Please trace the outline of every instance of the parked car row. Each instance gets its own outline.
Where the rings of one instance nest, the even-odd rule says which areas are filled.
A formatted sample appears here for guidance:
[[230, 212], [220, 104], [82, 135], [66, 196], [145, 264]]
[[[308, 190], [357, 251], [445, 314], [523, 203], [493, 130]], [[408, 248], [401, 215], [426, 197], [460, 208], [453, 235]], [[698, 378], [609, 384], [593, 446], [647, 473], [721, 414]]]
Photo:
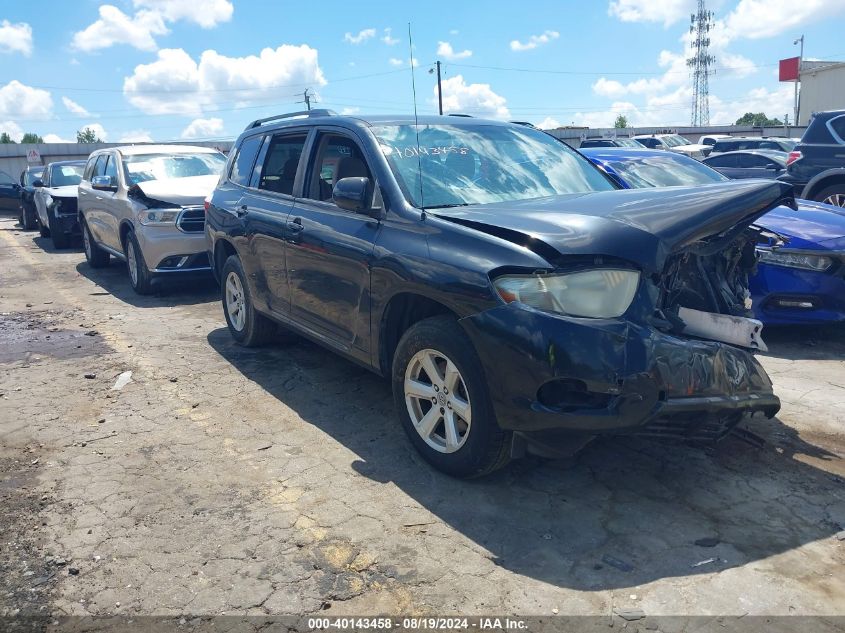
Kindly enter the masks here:
[[[460, 477], [481, 476], [528, 452], [549, 456], [570, 454], [598, 435], [623, 434], [690, 441], [721, 440], [749, 415], [775, 416], [781, 404], [754, 352], [766, 349], [755, 314], [753, 278], [761, 257], [772, 267], [811, 262], [832, 264], [834, 251], [787, 252], [788, 238], [770, 225], [779, 213], [799, 224], [809, 210], [796, 206], [792, 185], [773, 179], [730, 180], [701, 163], [678, 154], [643, 150], [650, 158], [631, 171], [600, 168], [583, 155], [533, 127], [463, 117], [341, 116], [322, 109], [253, 121], [238, 138], [227, 160], [214, 151], [174, 146], [114, 148], [93, 153], [79, 173], [77, 220], [90, 266], [106, 266], [111, 256], [127, 261], [131, 285], [147, 293], [158, 276], [210, 268], [220, 285], [224, 317], [233, 339], [244, 346], [264, 345], [279, 328], [296, 332], [391, 381], [398, 420], [423, 458], [442, 471]], [[665, 174], [670, 156], [683, 167], [674, 181]]]

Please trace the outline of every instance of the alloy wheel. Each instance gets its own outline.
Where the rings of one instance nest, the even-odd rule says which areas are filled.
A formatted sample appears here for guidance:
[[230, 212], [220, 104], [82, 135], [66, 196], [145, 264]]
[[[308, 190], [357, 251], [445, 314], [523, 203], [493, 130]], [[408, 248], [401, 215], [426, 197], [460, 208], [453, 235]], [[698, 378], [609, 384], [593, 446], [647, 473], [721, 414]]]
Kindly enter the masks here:
[[226, 279], [225, 288], [226, 306], [228, 315], [231, 323], [235, 330], [239, 332], [243, 330], [246, 320], [244, 291], [239, 277], [235, 272], [230, 272]]
[[133, 240], [128, 238], [127, 245], [127, 263], [130, 276], [133, 286], [136, 286], [138, 282], [138, 265]]
[[404, 385], [405, 403], [415, 429], [428, 446], [441, 453], [454, 453], [462, 447], [469, 436], [472, 418], [471, 405], [465, 382], [456, 365], [444, 354], [432, 349], [424, 349], [414, 355], [406, 368]]
[[828, 204], [835, 206], [841, 207], [845, 207], [845, 193], [836, 193], [829, 196], [823, 200], [823, 203]]

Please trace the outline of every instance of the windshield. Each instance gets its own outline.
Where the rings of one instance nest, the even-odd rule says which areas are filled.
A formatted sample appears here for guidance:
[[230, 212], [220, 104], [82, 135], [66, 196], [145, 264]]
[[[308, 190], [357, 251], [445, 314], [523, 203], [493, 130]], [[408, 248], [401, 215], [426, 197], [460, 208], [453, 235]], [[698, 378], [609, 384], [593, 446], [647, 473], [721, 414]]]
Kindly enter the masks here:
[[56, 187], [69, 186], [78, 185], [81, 181], [84, 164], [76, 165], [55, 165], [51, 168], [50, 177], [50, 187]]
[[616, 140], [617, 146], [621, 147], [638, 148], [642, 148], [642, 144], [635, 140], [628, 138], [617, 138]]
[[226, 158], [220, 153], [181, 153], [177, 154], [147, 154], [127, 156], [123, 158], [123, 165], [126, 181], [129, 186], [148, 181], [180, 178], [209, 175], [219, 175], [225, 166]]
[[624, 160], [612, 160], [606, 161], [607, 165], [620, 176], [622, 180], [632, 188], [639, 188], [673, 186], [690, 186], [720, 182], [728, 180], [725, 176], [695, 160], [690, 158], [669, 155], [667, 156], [653, 156]]
[[678, 135], [667, 135], [663, 137], [663, 141], [670, 147], [675, 147], [690, 144], [686, 139]]
[[24, 172], [24, 186], [31, 186], [34, 182], [42, 177], [43, 170], [43, 169], [32, 170], [28, 170]]
[[409, 203], [420, 208], [432, 208], [528, 199], [561, 194], [610, 190], [616, 188], [592, 164], [561, 142], [544, 133], [524, 127], [477, 124], [473, 125], [389, 125], [373, 127], [373, 131], [390, 166]]

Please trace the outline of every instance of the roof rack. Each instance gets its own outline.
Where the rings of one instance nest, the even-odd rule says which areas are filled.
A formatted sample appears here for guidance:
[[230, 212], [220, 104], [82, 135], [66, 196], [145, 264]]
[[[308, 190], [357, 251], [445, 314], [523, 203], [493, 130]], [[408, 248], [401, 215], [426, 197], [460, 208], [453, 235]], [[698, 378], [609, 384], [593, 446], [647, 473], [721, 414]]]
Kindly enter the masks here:
[[300, 117], [315, 117], [334, 116], [338, 113], [328, 109], [315, 109], [310, 110], [288, 113], [274, 116], [255, 120], [248, 125], [245, 129], [247, 130], [256, 128], [270, 122], [289, 118]]
[[475, 118], [471, 115], [462, 113], [451, 113], [446, 116], [456, 117], [469, 118]]

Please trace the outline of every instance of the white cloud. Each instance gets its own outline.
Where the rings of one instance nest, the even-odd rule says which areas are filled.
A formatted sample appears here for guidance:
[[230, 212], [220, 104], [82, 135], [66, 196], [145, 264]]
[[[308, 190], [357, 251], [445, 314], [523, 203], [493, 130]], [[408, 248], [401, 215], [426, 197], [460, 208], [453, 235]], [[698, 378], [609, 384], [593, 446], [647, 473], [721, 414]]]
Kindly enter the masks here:
[[512, 40], [510, 43], [511, 50], [516, 51], [524, 51], [534, 49], [539, 46], [544, 45], [559, 37], [559, 33], [557, 31], [547, 30], [545, 32], [539, 35], [533, 35], [524, 43], [517, 40]]
[[756, 39], [770, 37], [789, 31], [800, 25], [823, 19], [829, 20], [845, 9], [845, 0], [803, 0], [799, 2], [784, 0], [741, 0], [725, 20], [728, 31], [737, 37]]
[[558, 120], [551, 117], [547, 117], [540, 122], [535, 123], [535, 126], [539, 128], [544, 130], [548, 130], [558, 128], [562, 126], [562, 125]]
[[0, 133], [5, 133], [9, 135], [13, 141], [18, 142], [22, 139], [24, 132], [22, 128], [14, 121], [2, 121], [0, 124]]
[[355, 45], [360, 44], [376, 36], [376, 28], [368, 28], [360, 31], [357, 35], [353, 35], [348, 31], [344, 36], [343, 41]]
[[711, 124], [734, 124], [745, 112], [765, 112], [770, 118], [781, 118], [788, 113], [793, 118], [794, 95], [792, 84], [784, 84], [772, 91], [762, 87], [751, 90], [738, 99], [724, 102], [714, 95], [710, 99]]
[[360, 108], [358, 107], [344, 107], [341, 111], [342, 116], [343, 115], [352, 115], [356, 114], [360, 112]]
[[146, 9], [154, 11], [159, 14], [165, 19], [172, 22], [183, 20], [194, 23], [205, 29], [213, 28], [220, 23], [229, 21], [233, 13], [233, 6], [231, 0], [204, 0], [200, 3], [195, 0], [133, 0], [133, 4], [136, 9]]
[[50, 133], [43, 136], [43, 138], [45, 143], [75, 143], [77, 139], [66, 139], [56, 134]]
[[381, 39], [382, 42], [389, 46], [392, 46], [398, 44], [400, 40], [392, 37], [392, 29], [388, 27], [384, 29], [384, 35]]
[[400, 58], [390, 58], [388, 61], [390, 65], [399, 68], [399, 67], [408, 66], [412, 65], [416, 67], [419, 66], [419, 62], [417, 58], [406, 59], [404, 60]]
[[193, 120], [181, 133], [181, 138], [186, 139], [206, 138], [221, 135], [223, 131], [223, 120], [220, 118], [213, 117], [211, 118], [198, 118]]
[[72, 40], [72, 48], [88, 52], [110, 47], [116, 44], [127, 44], [139, 50], [152, 51], [157, 49], [157, 44], [153, 36], [167, 34], [169, 31], [165, 25], [162, 15], [155, 11], [143, 10], [130, 17], [113, 5], [102, 5], [99, 9], [100, 18], [83, 30], [75, 33]]
[[[461, 75], [457, 75], [442, 81], [442, 98], [444, 112], [463, 113], [489, 118], [507, 119], [511, 116], [506, 104], [506, 99], [493, 91], [489, 84], [483, 84], [479, 83], [467, 84]], [[433, 89], [435, 101], [437, 98], [437, 86]]]
[[104, 142], [107, 141], [108, 134], [102, 125], [98, 123], [91, 123], [86, 125], [80, 126], [79, 131], [84, 131], [85, 129], [89, 129], [93, 131], [97, 138]]
[[124, 133], [118, 138], [118, 142], [125, 143], [143, 143], [154, 142], [148, 130], [139, 129], [137, 130], [131, 130]]
[[612, 0], [608, 7], [608, 15], [615, 17], [625, 22], [663, 22], [664, 26], [668, 26], [689, 15], [695, 8], [695, 0]]
[[32, 27], [27, 23], [22, 22], [14, 24], [4, 19], [0, 24], [0, 52], [5, 53], [11, 53], [18, 52], [27, 57], [31, 55], [33, 48], [33, 44]]
[[28, 86], [16, 80], [12, 80], [4, 86], [0, 87], [0, 119], [47, 119], [52, 117], [53, 100], [48, 91]]
[[62, 102], [66, 109], [73, 114], [81, 116], [91, 116], [88, 110], [79, 104], [64, 95], [62, 98]]
[[259, 54], [242, 57], [228, 57], [211, 50], [203, 51], [198, 62], [182, 49], [163, 49], [158, 52], [157, 61], [136, 66], [132, 75], [124, 79], [124, 94], [131, 104], [148, 114], [180, 114], [199, 116], [204, 108], [219, 102], [235, 102], [242, 107], [257, 99], [278, 96], [280, 91], [295, 92], [310, 86], [321, 86], [327, 83], [318, 62], [318, 51], [306, 45], [296, 46], [284, 44], [275, 49], [265, 48]]
[[449, 42], [439, 41], [436, 55], [447, 60], [455, 60], [464, 59], [472, 56], [472, 51], [467, 49], [459, 52], [455, 51]]

